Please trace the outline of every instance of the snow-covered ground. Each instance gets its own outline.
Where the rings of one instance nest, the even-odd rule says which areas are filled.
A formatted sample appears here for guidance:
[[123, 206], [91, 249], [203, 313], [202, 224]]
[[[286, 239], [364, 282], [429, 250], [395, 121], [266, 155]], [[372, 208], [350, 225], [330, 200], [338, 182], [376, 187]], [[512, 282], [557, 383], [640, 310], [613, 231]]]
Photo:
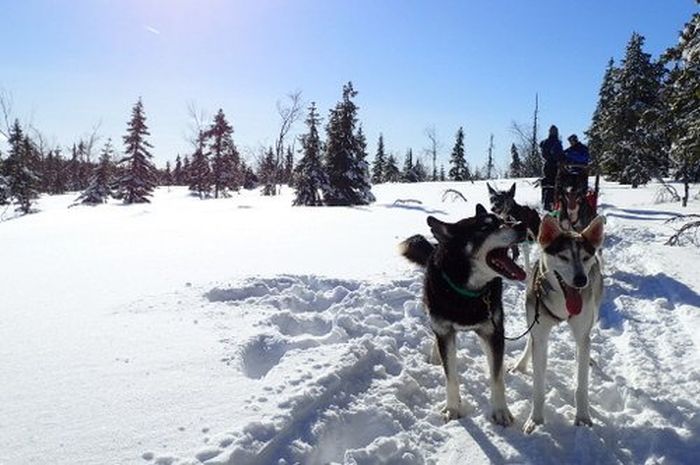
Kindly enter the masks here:
[[[700, 250], [692, 245], [674, 248], [662, 245], [674, 227], [664, 221], [680, 213], [700, 213], [698, 199], [685, 209], [670, 203], [655, 204], [656, 185], [635, 189], [603, 183], [601, 209], [606, 216], [606, 293], [599, 324], [593, 333], [591, 391], [593, 429], [573, 427], [574, 347], [567, 327], [558, 327], [551, 338], [545, 425], [528, 437], [519, 430], [530, 408], [531, 376], [509, 373], [506, 378], [507, 397], [517, 425], [504, 429], [488, 421], [488, 387], [485, 359], [473, 334], [461, 334], [458, 355], [463, 395], [476, 408], [468, 417], [444, 425], [438, 411], [444, 398], [443, 371], [427, 362], [431, 339], [421, 307], [421, 272], [397, 255], [396, 243], [414, 233], [428, 234], [427, 213], [450, 221], [471, 215], [477, 202], [487, 203], [486, 185], [480, 182], [375, 186], [378, 203], [365, 208], [292, 208], [290, 191], [274, 199], [247, 192], [229, 199], [201, 201], [188, 196], [184, 188], [159, 189], [151, 205], [66, 208], [75, 196], [42, 197], [38, 214], [0, 222], [0, 464], [182, 464], [275, 465], [340, 463], [357, 465], [400, 464], [563, 463], [700, 464]], [[507, 283], [505, 292], [506, 332], [514, 335], [524, 330], [523, 284]], [[515, 198], [534, 205], [539, 193], [522, 179]], [[523, 340], [506, 344], [507, 360], [510, 364], [525, 346]], [[442, 200], [446, 187], [463, 191], [469, 202]]]

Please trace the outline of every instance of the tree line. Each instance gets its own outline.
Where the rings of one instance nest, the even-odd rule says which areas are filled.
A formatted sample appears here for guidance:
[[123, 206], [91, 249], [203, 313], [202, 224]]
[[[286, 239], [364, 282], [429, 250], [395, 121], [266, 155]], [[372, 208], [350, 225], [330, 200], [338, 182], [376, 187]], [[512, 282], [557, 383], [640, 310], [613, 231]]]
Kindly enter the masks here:
[[626, 46], [624, 57], [618, 65], [612, 58], [608, 63], [601, 86], [597, 106], [587, 133], [591, 154], [601, 173], [610, 180], [637, 187], [651, 180], [671, 176], [685, 184], [684, 204], [688, 203], [688, 183], [700, 181], [700, 13], [695, 13], [681, 31], [678, 43], [668, 49], [656, 60], [643, 50], [645, 37], [634, 32]]

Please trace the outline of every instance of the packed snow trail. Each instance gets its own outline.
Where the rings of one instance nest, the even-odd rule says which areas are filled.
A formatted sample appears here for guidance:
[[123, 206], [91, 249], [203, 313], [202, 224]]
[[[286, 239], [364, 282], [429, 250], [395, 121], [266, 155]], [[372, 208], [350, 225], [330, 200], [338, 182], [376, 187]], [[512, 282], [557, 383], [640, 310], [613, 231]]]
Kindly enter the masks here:
[[[460, 334], [458, 358], [463, 396], [475, 407], [465, 418], [445, 424], [439, 412], [445, 396], [442, 369], [427, 362], [432, 340], [421, 304], [422, 273], [397, 254], [396, 244], [413, 233], [430, 234], [424, 220], [429, 213], [450, 222], [472, 214], [477, 202], [488, 204], [485, 182], [461, 183], [388, 184], [376, 186], [377, 203], [361, 208], [292, 208], [289, 190], [274, 199], [247, 191], [228, 199], [201, 201], [189, 196], [186, 187], [160, 188], [151, 204], [127, 207], [114, 203], [96, 207], [66, 208], [76, 196], [42, 196], [39, 213], [0, 223], [1, 260], [14, 266], [0, 267], [2, 317], [0, 328], [0, 464], [178, 464], [413, 464], [558, 463], [699, 464], [699, 443], [700, 251], [695, 246], [669, 247], [662, 245], [674, 227], [663, 222], [683, 212], [699, 213], [697, 198], [685, 210], [674, 204], [654, 204], [655, 185], [635, 189], [603, 182], [601, 203], [606, 217], [606, 298], [593, 336], [591, 385], [593, 429], [573, 427], [575, 363], [570, 331], [563, 325], [554, 330], [550, 350], [545, 425], [528, 437], [519, 431], [530, 410], [531, 375], [506, 374], [506, 395], [517, 424], [504, 430], [489, 421], [489, 389], [485, 359], [474, 334]], [[524, 332], [523, 284], [505, 284], [506, 335]], [[535, 206], [540, 193], [526, 181], [518, 180], [516, 199]], [[506, 363], [514, 363], [526, 341], [507, 342]], [[446, 188], [461, 191], [468, 201], [443, 199]], [[421, 203], [396, 203], [397, 199], [418, 199]], [[509, 187], [512, 181], [497, 181], [498, 188]]]
[[[531, 384], [530, 375], [508, 374], [507, 393], [516, 424], [506, 430], [489, 422], [489, 389], [485, 360], [474, 334], [460, 335], [459, 365], [463, 380], [462, 391], [475, 410], [467, 417], [444, 425], [439, 412], [444, 396], [442, 369], [427, 362], [432, 339], [420, 301], [422, 273], [414, 271], [407, 280], [376, 283], [327, 279], [311, 276], [282, 276], [211, 289], [202, 297], [235, 319], [253, 318], [259, 334], [243, 341], [226, 340], [229, 364], [259, 382], [262, 394], [252, 394], [246, 405], [261, 417], [241, 428], [210, 439], [193, 460], [183, 459], [177, 463], [205, 463], [210, 465], [319, 464], [337, 463], [359, 465], [462, 463], [624, 463], [691, 463], [700, 456], [700, 373], [691, 333], [680, 315], [700, 308], [700, 296], [676, 279], [654, 269], [660, 265], [636, 246], [646, 232], [622, 225], [611, 215], [605, 251], [607, 292], [601, 312], [600, 327], [592, 333], [593, 366], [590, 387], [594, 428], [574, 428], [575, 350], [569, 330], [563, 325], [554, 330], [550, 346], [546, 424], [529, 437], [519, 430], [529, 411]], [[509, 283], [504, 294], [508, 330], [524, 327], [523, 286]], [[524, 346], [524, 340], [507, 344], [507, 360], [512, 363]]]

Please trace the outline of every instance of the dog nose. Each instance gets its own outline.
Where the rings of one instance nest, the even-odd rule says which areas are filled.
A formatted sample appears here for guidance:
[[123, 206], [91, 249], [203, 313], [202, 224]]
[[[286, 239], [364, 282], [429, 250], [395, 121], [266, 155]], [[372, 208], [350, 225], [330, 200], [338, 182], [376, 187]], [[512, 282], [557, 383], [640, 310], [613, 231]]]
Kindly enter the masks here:
[[573, 283], [575, 287], [580, 288], [584, 288], [587, 284], [588, 279], [585, 275], [581, 274], [574, 276], [574, 278]]

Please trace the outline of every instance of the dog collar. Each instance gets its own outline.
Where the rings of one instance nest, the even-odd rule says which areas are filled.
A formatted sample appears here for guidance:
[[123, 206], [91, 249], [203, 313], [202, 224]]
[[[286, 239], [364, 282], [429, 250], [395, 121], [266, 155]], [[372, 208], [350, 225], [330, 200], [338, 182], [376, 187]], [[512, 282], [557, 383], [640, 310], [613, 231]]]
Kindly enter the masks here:
[[487, 291], [488, 285], [478, 291], [474, 291], [461, 287], [454, 283], [444, 271], [442, 271], [441, 274], [443, 278], [450, 288], [459, 294], [465, 297], [476, 298], [481, 296]]

